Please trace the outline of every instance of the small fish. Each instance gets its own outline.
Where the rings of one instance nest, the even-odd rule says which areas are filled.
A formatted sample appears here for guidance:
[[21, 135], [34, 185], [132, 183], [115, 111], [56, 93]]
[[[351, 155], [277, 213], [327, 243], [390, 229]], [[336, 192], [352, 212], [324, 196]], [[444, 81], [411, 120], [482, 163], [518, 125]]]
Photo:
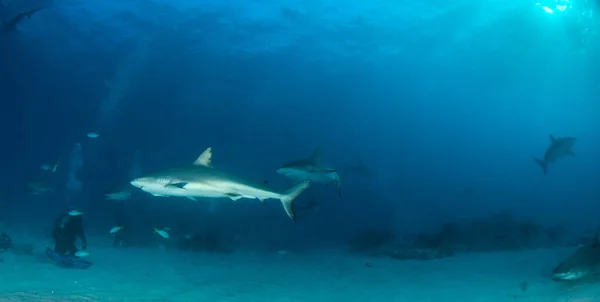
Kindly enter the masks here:
[[114, 234], [118, 232], [123, 229], [124, 229], [124, 226], [116, 226], [112, 228], [111, 229], [109, 233], [111, 234]]
[[91, 255], [87, 252], [83, 251], [79, 251], [75, 253], [75, 256], [78, 257], [85, 257]]
[[167, 231], [171, 231], [173, 230], [169, 227], [164, 227], [163, 230]]
[[47, 171], [57, 172], [56, 171], [60, 164], [60, 159], [52, 166], [51, 166], [48, 164], [42, 164], [40, 167], [40, 169]]
[[186, 239], [189, 239], [194, 238], [194, 235], [188, 234], [184, 235], [185, 240]]
[[83, 214], [84, 213], [77, 210], [72, 210], [67, 213], [71, 216], [78, 216]]
[[98, 138], [100, 135], [96, 132], [91, 132], [87, 134], [87, 137], [92, 138]]
[[57, 170], [60, 165], [60, 159], [59, 159], [52, 168], [52, 171], [53, 173], [57, 171]]
[[28, 193], [35, 195], [49, 194], [54, 193], [54, 188], [50, 185], [44, 182], [34, 181], [29, 181], [31, 182], [27, 182], [26, 186], [27, 186]]
[[160, 230], [155, 228], [154, 231], [154, 233], [156, 233], [160, 235], [162, 237], [166, 239], [170, 238], [169, 237], [169, 234], [164, 230]]
[[105, 199], [108, 200], [115, 200], [122, 201], [129, 200], [131, 197], [131, 193], [127, 192], [115, 192], [111, 193], [105, 193]]

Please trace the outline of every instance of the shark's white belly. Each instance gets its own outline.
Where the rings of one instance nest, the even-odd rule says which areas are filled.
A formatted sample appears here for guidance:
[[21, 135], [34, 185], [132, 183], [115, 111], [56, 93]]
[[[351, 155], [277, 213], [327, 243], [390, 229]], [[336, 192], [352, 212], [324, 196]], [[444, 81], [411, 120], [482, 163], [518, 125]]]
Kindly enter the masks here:
[[145, 186], [141, 189], [156, 196], [167, 196], [190, 197], [223, 198], [238, 199], [242, 198], [259, 199], [280, 199], [281, 195], [278, 193], [231, 182], [203, 182], [199, 183], [188, 183], [182, 188], [171, 186], [157, 185], [149, 186]]

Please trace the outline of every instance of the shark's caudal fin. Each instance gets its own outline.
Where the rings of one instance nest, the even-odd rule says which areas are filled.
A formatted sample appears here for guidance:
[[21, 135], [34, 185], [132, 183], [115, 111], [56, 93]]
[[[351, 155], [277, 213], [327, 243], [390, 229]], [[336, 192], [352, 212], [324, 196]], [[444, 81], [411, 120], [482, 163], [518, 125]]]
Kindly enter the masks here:
[[285, 210], [288, 216], [295, 222], [295, 217], [293, 205], [294, 200], [302, 194], [305, 190], [309, 188], [311, 182], [306, 180], [299, 183], [294, 186], [283, 193], [280, 199]]
[[545, 175], [547, 174], [548, 170], [548, 163], [546, 161], [535, 158], [533, 159], [543, 168], [544, 174]]

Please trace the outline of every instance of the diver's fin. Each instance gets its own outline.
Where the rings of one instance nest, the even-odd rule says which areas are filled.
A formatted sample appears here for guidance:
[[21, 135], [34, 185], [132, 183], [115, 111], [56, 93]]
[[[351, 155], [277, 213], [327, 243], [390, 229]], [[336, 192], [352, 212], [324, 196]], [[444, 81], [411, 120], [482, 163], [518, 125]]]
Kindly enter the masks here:
[[547, 175], [548, 169], [548, 163], [546, 161], [535, 158], [533, 159], [543, 168], [544, 174], [545, 175]]
[[198, 166], [204, 166], [211, 167], [212, 149], [211, 147], [208, 147], [196, 160], [193, 164], [193, 165]]

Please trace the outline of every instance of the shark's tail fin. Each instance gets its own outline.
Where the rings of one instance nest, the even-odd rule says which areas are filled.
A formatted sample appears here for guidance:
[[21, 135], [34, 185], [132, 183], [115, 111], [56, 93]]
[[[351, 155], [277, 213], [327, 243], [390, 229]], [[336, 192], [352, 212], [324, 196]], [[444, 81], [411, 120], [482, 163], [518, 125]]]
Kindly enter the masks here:
[[545, 175], [547, 174], [548, 170], [548, 163], [546, 161], [535, 158], [533, 159], [543, 168], [544, 174]]
[[293, 205], [294, 200], [302, 194], [310, 185], [310, 181], [304, 181], [297, 184], [283, 193], [280, 199], [285, 210], [288, 216], [295, 222], [295, 215]]

